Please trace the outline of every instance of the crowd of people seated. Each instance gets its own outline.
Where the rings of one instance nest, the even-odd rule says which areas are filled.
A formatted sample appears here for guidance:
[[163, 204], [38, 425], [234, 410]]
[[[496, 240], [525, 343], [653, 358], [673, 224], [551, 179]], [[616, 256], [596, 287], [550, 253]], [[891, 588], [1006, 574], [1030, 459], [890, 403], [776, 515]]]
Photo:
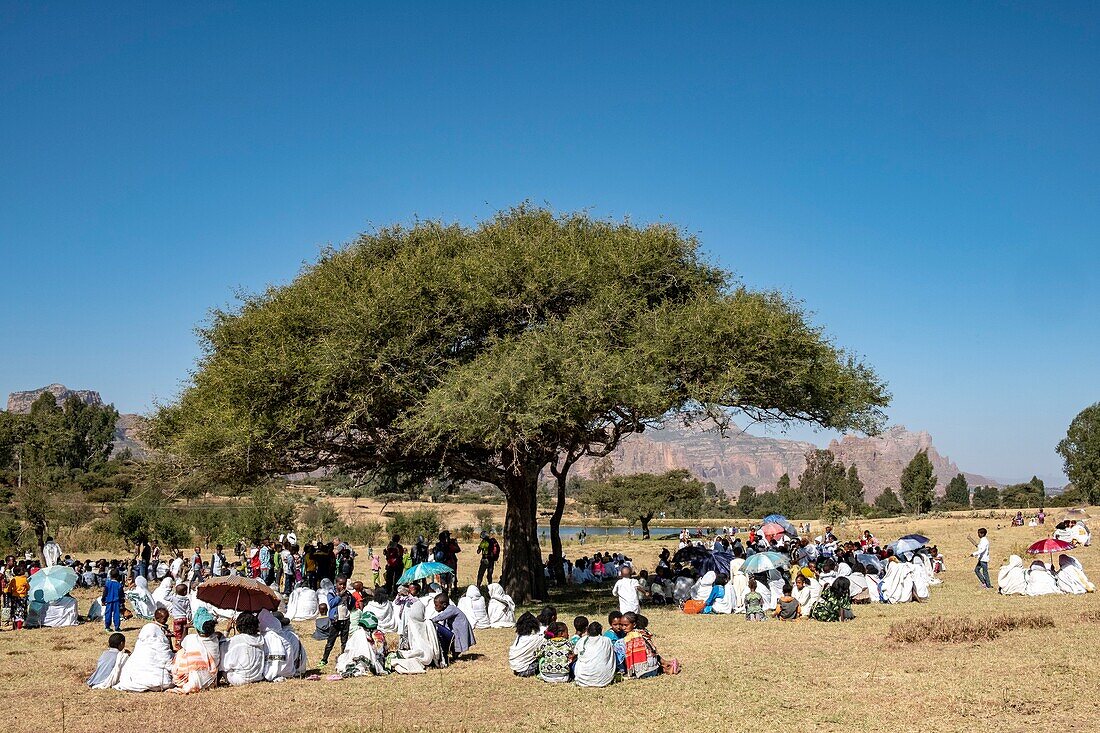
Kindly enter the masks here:
[[1083, 594], [1095, 591], [1095, 586], [1088, 578], [1080, 561], [1066, 554], [1061, 554], [1058, 558], [1058, 565], [1057, 569], [1040, 559], [1035, 559], [1026, 570], [1021, 556], [1012, 555], [1004, 566], [998, 572], [998, 592], [1004, 595], [1019, 595], [1034, 596], [1064, 594]]

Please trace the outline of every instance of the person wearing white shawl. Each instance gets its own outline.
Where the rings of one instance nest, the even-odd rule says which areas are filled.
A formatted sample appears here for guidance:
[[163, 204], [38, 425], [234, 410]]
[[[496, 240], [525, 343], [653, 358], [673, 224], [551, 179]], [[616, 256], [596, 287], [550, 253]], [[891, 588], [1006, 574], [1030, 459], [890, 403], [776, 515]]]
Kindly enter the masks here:
[[733, 614], [737, 603], [737, 589], [734, 584], [733, 578], [729, 578], [724, 587], [724, 592], [721, 598], [716, 599], [711, 606], [711, 612], [717, 614]]
[[397, 657], [394, 661], [394, 668], [398, 673], [407, 674], [423, 673], [429, 666], [442, 667], [446, 666], [435, 625], [426, 619], [424, 606], [420, 603], [413, 603], [406, 607], [404, 615], [405, 630], [402, 634]]
[[871, 603], [883, 603], [881, 580], [875, 567], [869, 565], [866, 566], [867, 572], [865, 576], [867, 584], [868, 598]]
[[436, 596], [442, 593], [442, 587], [437, 583], [431, 583], [428, 588], [428, 592], [423, 596], [419, 598], [425, 610], [425, 619], [429, 621], [433, 619], [437, 612], [435, 608], [434, 600]]
[[1021, 558], [1017, 555], [1011, 555], [1007, 564], [999, 568], [997, 582], [998, 592], [1003, 595], [1027, 595], [1027, 575]]
[[710, 595], [716, 578], [716, 573], [713, 571], [707, 571], [693, 586], [691, 592], [691, 600], [706, 602]]
[[923, 601], [928, 599], [930, 595], [930, 591], [928, 579], [923, 563], [916, 556], [913, 560], [906, 564], [910, 565], [914, 589], [914, 594], [917, 601]]
[[378, 627], [378, 619], [371, 613], [365, 610], [359, 618], [355, 628], [350, 637], [347, 646], [337, 659], [336, 668], [343, 676], [386, 675], [384, 664], [385, 649], [378, 646], [374, 635]]
[[117, 684], [121, 676], [121, 672], [129, 656], [123, 647], [125, 642], [121, 634], [115, 633], [109, 640], [109, 644], [114, 641], [116, 646], [110, 646], [99, 658], [96, 668], [86, 682], [87, 686], [96, 690], [110, 689]]
[[679, 576], [675, 578], [673, 592], [673, 598], [676, 603], [680, 604], [692, 598], [695, 582], [690, 577], [684, 576]]
[[1037, 596], [1053, 594], [1059, 594], [1062, 592], [1059, 588], [1055, 577], [1041, 560], [1036, 560], [1031, 565], [1027, 575], [1027, 588], [1026, 595], [1031, 596]]
[[932, 559], [929, 553], [922, 551], [917, 556], [923, 564], [925, 571], [925, 576], [927, 577], [929, 586], [933, 586], [942, 584], [942, 580], [936, 577], [936, 576]]
[[514, 614], [515, 604], [511, 597], [505, 593], [503, 587], [498, 583], [492, 583], [488, 586], [489, 600], [487, 607], [488, 620], [491, 628], [512, 628], [515, 624]]
[[133, 652], [123, 667], [118, 682], [113, 688], [117, 690], [129, 692], [161, 691], [169, 689], [173, 683], [172, 676], [174, 657], [166, 628], [169, 616], [166, 610], [158, 609], [156, 613], [156, 621], [144, 625], [139, 633]]
[[275, 681], [285, 679], [284, 673], [291, 651], [289, 643], [282, 633], [282, 624], [270, 610], [264, 609], [259, 612], [258, 620], [265, 653], [264, 676], [265, 681]]
[[475, 585], [469, 585], [465, 594], [457, 603], [458, 608], [466, 617], [473, 629], [485, 629], [491, 627], [489, 620], [486, 603], [479, 590]]
[[157, 608], [157, 605], [152, 595], [148, 590], [148, 581], [143, 576], [137, 576], [134, 580], [134, 587], [125, 592], [126, 599], [130, 604], [132, 610], [135, 616], [144, 619], [152, 619], [153, 615]]
[[242, 613], [237, 620], [237, 634], [230, 639], [222, 660], [222, 668], [230, 685], [236, 686], [263, 681], [266, 664], [266, 649], [263, 637], [259, 634], [259, 621], [254, 613]]
[[894, 604], [908, 602], [914, 600], [914, 581], [912, 575], [912, 566], [907, 563], [901, 562], [892, 557], [887, 560], [886, 570], [882, 583], [882, 595], [884, 602]]
[[808, 618], [816, 599], [812, 594], [812, 590], [810, 585], [811, 581], [815, 583], [817, 581], [799, 573], [795, 578], [794, 598], [799, 602], [800, 610], [800, 616], [804, 618]]
[[848, 576], [850, 587], [850, 597], [853, 602], [866, 603], [870, 601], [870, 595], [868, 587], [868, 580], [861, 565], [853, 569]]
[[783, 596], [783, 590], [786, 580], [784, 571], [778, 569], [774, 569], [767, 572], [768, 599], [769, 603], [764, 608], [769, 609], [774, 608], [779, 598]]
[[221, 635], [216, 632], [216, 619], [205, 609], [200, 608], [195, 612], [194, 621], [196, 633], [187, 635], [183, 640], [174, 660], [173, 679], [175, 686], [172, 691], [182, 694], [198, 692], [215, 686], [219, 669]]
[[601, 629], [598, 624], [590, 625], [588, 635], [580, 638], [574, 647], [574, 652], [576, 659], [574, 666], [574, 682], [581, 687], [606, 687], [614, 681], [616, 666], [616, 659], [612, 641], [601, 633], [591, 634]]
[[153, 599], [157, 607], [167, 608], [168, 597], [174, 592], [175, 582], [172, 577], [164, 577], [161, 581], [157, 588], [152, 594]]
[[1065, 554], [1060, 554], [1059, 559], [1059, 570], [1056, 575], [1057, 585], [1062, 592], [1068, 594], [1084, 594], [1095, 591], [1095, 587], [1088, 579], [1079, 561]]
[[49, 603], [43, 603], [39, 601], [31, 601], [28, 607], [28, 613], [26, 621], [27, 627], [60, 627], [77, 626], [79, 622], [76, 600], [68, 595]]
[[539, 620], [528, 611], [520, 617], [516, 624], [517, 635], [509, 648], [508, 656], [510, 668], [516, 676], [525, 677], [532, 677], [538, 673], [538, 664], [539, 654], [546, 641], [545, 636], [539, 632]]
[[318, 594], [308, 587], [302, 586], [293, 590], [287, 603], [287, 616], [293, 621], [303, 621], [315, 618], [318, 613]]
[[1089, 546], [1091, 543], [1091, 535], [1087, 526], [1083, 521], [1077, 520], [1070, 529], [1070, 541], [1075, 542], [1083, 546]]
[[384, 588], [380, 588], [375, 591], [375, 595], [365, 606], [364, 610], [374, 615], [377, 621], [377, 629], [383, 633], [399, 633], [399, 624], [394, 606]]

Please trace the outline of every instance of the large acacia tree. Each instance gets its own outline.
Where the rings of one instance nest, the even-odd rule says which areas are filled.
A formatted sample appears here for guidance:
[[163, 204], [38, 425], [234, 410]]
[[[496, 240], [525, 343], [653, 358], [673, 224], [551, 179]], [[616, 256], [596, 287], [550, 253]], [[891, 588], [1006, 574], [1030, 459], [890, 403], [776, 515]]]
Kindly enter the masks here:
[[542, 597], [545, 589], [537, 531], [536, 490], [540, 473], [549, 466], [612, 450], [624, 436], [673, 418], [725, 426], [733, 409], [765, 422], [802, 420], [837, 429], [877, 430], [888, 396], [872, 370], [830, 343], [793, 302], [776, 293], [750, 291], [701, 258], [696, 240], [670, 225], [636, 226], [520, 206], [472, 228], [428, 222], [364, 234], [348, 246], [327, 251], [292, 282], [244, 299], [237, 310], [216, 312], [201, 333], [204, 353], [181, 399], [157, 413], [151, 437], [165, 450], [202, 458], [208, 469], [241, 477], [335, 466], [350, 472], [378, 469], [488, 482], [502, 488], [507, 500], [502, 582], [516, 598]]

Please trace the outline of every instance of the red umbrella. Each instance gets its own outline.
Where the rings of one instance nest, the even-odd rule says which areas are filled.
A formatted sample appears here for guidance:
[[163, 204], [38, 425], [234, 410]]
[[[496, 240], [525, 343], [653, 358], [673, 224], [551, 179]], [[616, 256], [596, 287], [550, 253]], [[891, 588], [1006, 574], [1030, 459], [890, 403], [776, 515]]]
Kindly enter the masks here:
[[279, 607], [280, 599], [277, 593], [259, 580], [237, 576], [222, 576], [205, 581], [199, 585], [196, 592], [197, 598], [218, 608], [243, 612], [257, 612], [264, 609], [275, 611]]
[[760, 528], [760, 532], [769, 540], [781, 535], [786, 531], [784, 527], [774, 522], [772, 522], [763, 524]]
[[1026, 549], [1027, 554], [1035, 555], [1051, 553], [1051, 564], [1053, 567], [1053, 553], [1058, 552], [1063, 552], [1075, 549], [1072, 544], [1064, 541], [1052, 538], [1045, 538], [1034, 543]]

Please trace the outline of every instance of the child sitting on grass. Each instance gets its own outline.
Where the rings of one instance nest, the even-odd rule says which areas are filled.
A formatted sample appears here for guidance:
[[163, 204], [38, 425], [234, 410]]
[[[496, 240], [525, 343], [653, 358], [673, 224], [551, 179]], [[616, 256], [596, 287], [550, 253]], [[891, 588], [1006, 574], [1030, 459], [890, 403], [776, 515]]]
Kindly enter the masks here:
[[748, 581], [748, 592], [745, 598], [745, 616], [747, 621], [765, 621], [765, 617], [763, 605], [763, 597], [757, 590], [757, 580], [751, 577]]
[[98, 660], [96, 668], [86, 682], [87, 686], [93, 689], [109, 689], [118, 683], [123, 666], [130, 655], [125, 650], [125, 638], [123, 634], [115, 632], [108, 639], [108, 649], [103, 652]]
[[540, 649], [538, 658], [539, 678], [545, 682], [558, 683], [571, 681], [571, 667], [574, 657], [574, 646], [569, 640], [567, 626], [561, 622], [552, 622], [547, 630], [547, 639]]
[[678, 674], [680, 670], [679, 661], [663, 662], [652, 641], [652, 636], [648, 629], [648, 620], [644, 615], [632, 612], [623, 613], [621, 622], [625, 631], [626, 676], [641, 679], [656, 676], [660, 674]]
[[580, 616], [576, 616], [573, 621], [575, 634], [568, 640], [575, 646], [582, 637], [586, 636], [589, 623], [588, 617]]
[[783, 586], [782, 593], [778, 600], [774, 613], [774, 617], [783, 621], [797, 621], [800, 617], [800, 603], [792, 594], [793, 590], [789, 581], [785, 581]]

